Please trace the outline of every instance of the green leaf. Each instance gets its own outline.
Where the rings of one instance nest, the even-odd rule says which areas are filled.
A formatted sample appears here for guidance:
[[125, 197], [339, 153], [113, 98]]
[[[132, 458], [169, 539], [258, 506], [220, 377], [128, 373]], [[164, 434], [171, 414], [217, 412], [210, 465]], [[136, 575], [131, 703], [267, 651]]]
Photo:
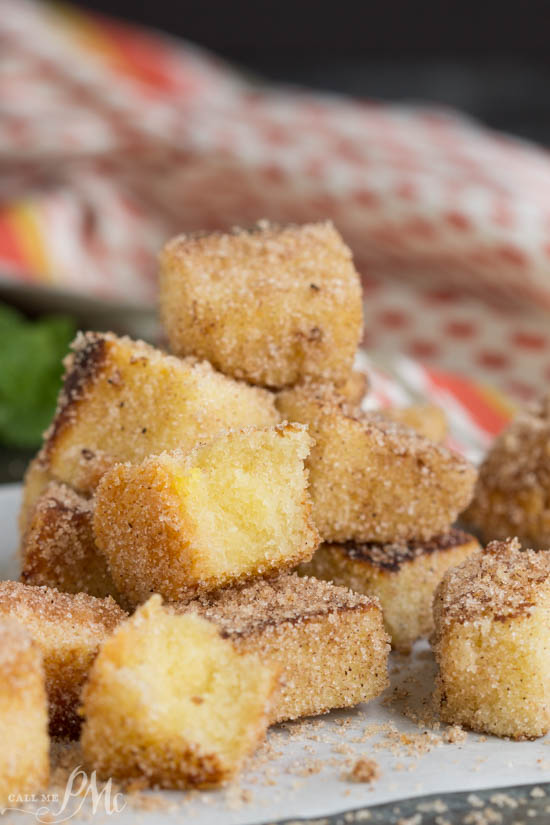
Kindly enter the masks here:
[[68, 317], [52, 316], [29, 322], [12, 308], [0, 304], [0, 442], [13, 446], [24, 447], [39, 446], [43, 432], [47, 427], [53, 415], [60, 386], [63, 369], [61, 362], [75, 333], [75, 323]]

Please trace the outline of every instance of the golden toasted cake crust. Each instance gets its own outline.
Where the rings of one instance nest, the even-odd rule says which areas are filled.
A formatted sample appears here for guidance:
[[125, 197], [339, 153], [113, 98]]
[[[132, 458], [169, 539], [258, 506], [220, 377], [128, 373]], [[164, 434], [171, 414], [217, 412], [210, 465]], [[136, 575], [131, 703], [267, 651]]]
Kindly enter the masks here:
[[418, 540], [407, 543], [385, 544], [323, 544], [316, 552], [311, 562], [300, 566], [300, 574], [311, 575], [350, 588], [354, 591], [378, 598], [382, 608], [385, 627], [391, 638], [392, 646], [402, 652], [408, 652], [416, 639], [429, 635], [433, 629], [432, 602], [435, 590], [446, 570], [462, 561], [479, 548], [477, 541], [471, 536], [453, 528], [447, 533], [424, 542]]
[[73, 595], [62, 593], [48, 587], [35, 587], [12, 581], [0, 582], [0, 618], [12, 618], [23, 624], [43, 654], [47, 690], [50, 708], [50, 731], [53, 736], [77, 736], [80, 724], [76, 711], [79, 702], [81, 689], [91, 664], [101, 644], [126, 614], [111, 598], [98, 599], [82, 594]]
[[21, 579], [25, 584], [49, 586], [68, 593], [84, 593], [101, 598], [112, 596], [119, 604], [123, 600], [110, 575], [105, 557], [101, 554], [95, 542], [92, 523], [94, 505], [92, 499], [86, 499], [66, 486], [51, 482], [36, 503], [29, 523], [22, 540], [21, 551], [22, 566]]
[[94, 531], [98, 545], [107, 558], [110, 570], [117, 587], [132, 604], [139, 604], [155, 591], [170, 601], [187, 600], [200, 593], [256, 577], [274, 575], [311, 557], [318, 544], [318, 535], [311, 517], [311, 503], [307, 491], [307, 472], [303, 466], [311, 441], [303, 426], [287, 425], [261, 430], [232, 431], [186, 454], [179, 451], [151, 457], [139, 465], [118, 465], [105, 475], [97, 489], [94, 522]]
[[221, 638], [215, 626], [198, 616], [178, 615], [164, 609], [159, 596], [154, 596], [117, 630], [103, 646], [93, 666], [84, 692], [82, 710], [85, 720], [82, 736], [82, 748], [88, 767], [106, 778], [138, 779], [152, 785], [168, 788], [209, 787], [222, 783], [235, 775], [247, 755], [253, 751], [265, 734], [272, 699], [278, 685], [278, 670], [261, 663], [258, 656], [239, 654], [229, 642]]
[[91, 332], [79, 333], [72, 345], [73, 353], [66, 358], [63, 386], [59, 396], [56, 413], [45, 439], [45, 452], [47, 456], [55, 443], [57, 434], [72, 423], [76, 404], [83, 399], [89, 386], [100, 377], [108, 358], [108, 339], [114, 340], [111, 335]]
[[161, 256], [160, 285], [161, 316], [173, 351], [181, 355], [194, 355], [206, 359], [223, 372], [256, 384], [277, 388], [293, 385], [308, 376], [340, 384], [347, 382], [362, 331], [362, 306], [360, 281], [353, 265], [351, 253], [331, 222], [280, 227], [262, 221], [252, 231], [236, 230], [230, 234], [217, 233], [177, 237], [168, 243]]
[[253, 388], [215, 372], [209, 364], [191, 359], [182, 360], [165, 354], [143, 342], [107, 333], [88, 333], [77, 335], [72, 347], [73, 353], [65, 360], [66, 374], [54, 420], [46, 435], [41, 461], [52, 477], [84, 493], [92, 493], [103, 473], [118, 461], [138, 462], [149, 455], [176, 448], [190, 449], [199, 441], [205, 441], [224, 430], [244, 426], [265, 426], [277, 423], [280, 418], [275, 409], [272, 395], [264, 390]]
[[375, 600], [312, 578], [300, 578], [291, 573], [268, 581], [257, 581], [240, 588], [227, 589], [174, 609], [196, 612], [215, 623], [224, 637], [229, 638], [239, 650], [258, 653], [262, 661], [281, 666], [281, 689], [275, 700], [271, 714], [271, 723], [327, 712], [332, 708], [350, 706], [370, 700], [384, 690], [388, 683], [387, 662], [389, 648], [383, 626], [380, 608]]
[[479, 548], [477, 541], [469, 534], [457, 528], [451, 528], [448, 532], [425, 541], [417, 540], [412, 540], [406, 543], [368, 544], [360, 544], [353, 542], [349, 542], [342, 545], [330, 545], [336, 548], [340, 548], [350, 559], [368, 563], [373, 567], [397, 573], [405, 565], [422, 557], [474, 543]]
[[25, 532], [36, 502], [44, 492], [52, 479], [43, 453], [39, 452], [30, 462], [25, 473], [21, 508], [19, 515], [19, 532], [22, 537]]
[[33, 794], [45, 789], [49, 775], [49, 757], [48, 712], [42, 658], [39, 648], [32, 641], [30, 636], [20, 624], [10, 620], [1, 620], [0, 625], [0, 808], [18, 806], [9, 795]]
[[377, 414], [368, 414], [348, 405], [338, 396], [325, 389], [313, 393], [307, 387], [280, 392], [277, 401], [278, 409], [289, 420], [307, 424], [315, 443], [307, 462], [310, 473], [310, 491], [313, 501], [313, 515], [321, 536], [328, 541], [386, 542], [405, 541], [418, 538], [425, 540], [446, 531], [471, 498], [476, 476], [475, 468], [459, 455], [418, 435], [413, 431]]
[[443, 721], [468, 727], [474, 730], [520, 739], [539, 737], [550, 729], [550, 641], [548, 634], [548, 618], [550, 607], [550, 556], [547, 551], [523, 550], [515, 538], [506, 542], [492, 542], [485, 551], [475, 553], [460, 565], [448, 571], [438, 588], [434, 601], [434, 650], [439, 669], [435, 697]]
[[495, 440], [481, 466], [473, 501], [464, 518], [481, 532], [485, 540], [504, 539], [510, 536], [518, 536], [523, 543], [536, 549], [546, 549], [550, 544], [550, 452], [548, 448], [550, 441], [550, 393], [522, 412]]

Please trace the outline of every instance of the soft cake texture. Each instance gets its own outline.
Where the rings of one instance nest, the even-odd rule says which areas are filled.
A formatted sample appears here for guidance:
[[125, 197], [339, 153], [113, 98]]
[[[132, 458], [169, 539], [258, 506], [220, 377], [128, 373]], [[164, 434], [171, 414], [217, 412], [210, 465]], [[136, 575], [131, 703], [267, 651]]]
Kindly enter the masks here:
[[112, 596], [119, 604], [124, 600], [115, 586], [107, 566], [107, 561], [96, 545], [92, 525], [94, 504], [92, 499], [86, 499], [66, 486], [51, 482], [36, 503], [29, 523], [25, 531], [21, 546], [21, 558], [22, 564], [21, 581], [31, 585], [45, 585], [67, 593], [84, 593], [101, 598]]
[[464, 516], [465, 520], [477, 529], [486, 541], [493, 539], [505, 539], [509, 536], [518, 536], [521, 542], [536, 549], [547, 549], [550, 543], [550, 393], [523, 411], [494, 441], [481, 467], [473, 501]]
[[392, 647], [404, 653], [408, 652], [415, 640], [430, 634], [433, 628], [432, 603], [435, 590], [446, 570], [458, 564], [480, 547], [475, 537], [458, 530], [454, 529], [427, 541], [411, 541], [407, 543], [379, 544], [358, 544], [351, 542], [344, 544], [322, 544], [316, 552], [311, 562], [301, 565], [299, 569], [300, 574], [314, 576], [378, 599], [382, 609], [385, 627], [391, 638]]
[[106, 333], [88, 333], [78, 335], [72, 346], [74, 352], [66, 359], [66, 374], [53, 423], [46, 435], [39, 462], [55, 480], [65, 483], [84, 494], [92, 494], [102, 474], [116, 463], [122, 461], [139, 462], [149, 455], [176, 448], [187, 450], [227, 429], [246, 426], [267, 426], [279, 422], [272, 395], [264, 390], [253, 388], [215, 372], [209, 364], [191, 359], [182, 360], [165, 354], [144, 343]]
[[517, 538], [503, 542], [491, 542], [485, 551], [476, 552], [460, 565], [448, 571], [438, 588], [434, 602], [434, 650], [439, 669], [435, 698], [443, 721], [468, 727], [474, 730], [517, 739], [529, 739], [544, 735], [550, 728], [550, 637], [548, 632], [550, 609], [550, 554], [546, 551], [522, 550]]
[[180, 355], [193, 355], [209, 360], [218, 370], [253, 383], [276, 388], [293, 385], [308, 376], [344, 385], [350, 375], [354, 356], [362, 334], [362, 303], [359, 277], [353, 265], [351, 252], [330, 222], [280, 227], [262, 221], [252, 230], [176, 237], [167, 244], [161, 256], [160, 283], [161, 317], [173, 351]]
[[332, 542], [392, 542], [416, 539], [427, 540], [448, 530], [458, 514], [470, 501], [476, 477], [475, 468], [459, 455], [378, 414], [364, 414], [325, 387], [313, 393], [310, 388], [299, 387], [279, 393], [277, 404], [282, 415], [290, 421], [297, 421], [307, 425], [315, 443], [306, 462], [310, 475], [310, 492], [313, 502], [313, 517], [323, 539]]
[[303, 465], [312, 441], [302, 425], [287, 425], [259, 430], [250, 429], [228, 433], [186, 454], [179, 451], [148, 458], [140, 465], [118, 465], [104, 476], [97, 490], [94, 523], [95, 540], [106, 557], [116, 586], [133, 604], [143, 602], [153, 591], [170, 601], [188, 599], [197, 594], [261, 575], [272, 575], [310, 558], [318, 544], [318, 535], [310, 516], [311, 504], [307, 491], [307, 473]]
[[38, 793], [46, 788], [49, 776], [48, 710], [41, 652], [23, 627], [16, 622], [2, 619], [0, 623], [0, 808], [21, 806], [9, 796]]
[[62, 593], [47, 587], [35, 587], [12, 581], [0, 582], [0, 619], [12, 619], [24, 626], [42, 653], [49, 705], [51, 736], [77, 737], [80, 727], [80, 722], [77, 712], [82, 686], [100, 646], [126, 614], [111, 598], [97, 599], [83, 594], [73, 595]]
[[246, 756], [252, 752], [265, 734], [273, 695], [277, 686], [278, 672], [263, 664], [257, 656], [238, 654], [229, 642], [221, 638], [216, 627], [201, 617], [176, 615], [163, 609], [160, 596], [153, 596], [104, 644], [94, 664], [84, 693], [82, 712], [85, 718], [82, 735], [82, 749], [88, 768], [107, 778], [146, 780], [147, 784], [168, 788], [205, 787], [220, 784], [235, 775]]
[[230, 588], [175, 609], [195, 612], [215, 623], [224, 637], [229, 639], [238, 651], [258, 654], [263, 662], [281, 668], [281, 688], [274, 700], [270, 716], [271, 723], [327, 712], [333, 708], [351, 706], [368, 701], [381, 693], [388, 686], [387, 663], [389, 648], [377, 601], [312, 578], [300, 578], [294, 574], [287, 574], [268, 581], [256, 581], [239, 588]]

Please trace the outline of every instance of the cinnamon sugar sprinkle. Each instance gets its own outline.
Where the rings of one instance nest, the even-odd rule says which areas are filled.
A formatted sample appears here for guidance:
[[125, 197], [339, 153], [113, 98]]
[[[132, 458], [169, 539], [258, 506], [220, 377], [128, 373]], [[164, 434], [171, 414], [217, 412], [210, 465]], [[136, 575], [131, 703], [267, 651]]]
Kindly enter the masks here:
[[435, 537], [430, 540], [424, 541], [418, 540], [407, 542], [380, 544], [376, 543], [362, 544], [347, 542], [341, 546], [341, 550], [354, 560], [365, 561], [375, 566], [396, 572], [406, 563], [422, 556], [431, 554], [455, 548], [469, 543], [472, 539], [471, 535], [453, 527], [449, 532]]
[[83, 593], [75, 594], [66, 594], [46, 586], [29, 586], [15, 581], [1, 581], [0, 586], [0, 613], [23, 619], [27, 616], [37, 625], [40, 621], [67, 626], [72, 623], [78, 623], [79, 627], [88, 628], [90, 633], [97, 628], [103, 633], [112, 631], [126, 615], [116, 602], [110, 597], [99, 599]]
[[450, 570], [446, 575], [439, 589], [438, 610], [443, 625], [449, 625], [454, 622], [467, 623], [488, 615], [497, 620], [505, 620], [528, 612], [540, 601], [541, 596], [550, 594], [550, 554], [544, 551], [522, 550], [518, 539], [510, 539], [504, 542], [495, 541], [490, 543], [484, 551], [476, 552], [459, 566]]
[[226, 636], [249, 635], [271, 625], [278, 625], [283, 622], [304, 621], [314, 616], [322, 616], [342, 610], [357, 609], [363, 610], [371, 608], [375, 603], [373, 599], [313, 578], [299, 577], [294, 573], [267, 580], [259, 580], [242, 587], [223, 590], [207, 598], [196, 600], [181, 609], [197, 609], [205, 617], [215, 622]]
[[547, 446], [550, 438], [550, 392], [540, 399], [525, 407], [504, 431], [496, 438], [481, 467], [479, 487], [487, 483], [488, 487], [510, 492], [514, 492], [526, 486], [534, 487], [541, 483], [547, 490], [550, 479], [550, 464]]

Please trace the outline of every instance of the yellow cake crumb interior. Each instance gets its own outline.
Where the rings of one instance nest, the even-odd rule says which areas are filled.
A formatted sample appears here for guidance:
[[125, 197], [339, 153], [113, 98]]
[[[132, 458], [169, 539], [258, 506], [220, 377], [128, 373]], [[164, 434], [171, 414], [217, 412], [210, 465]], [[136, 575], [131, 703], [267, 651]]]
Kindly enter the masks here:
[[[258, 548], [263, 548], [266, 559], [272, 559], [279, 555], [283, 556], [285, 548], [293, 543], [293, 534], [301, 529], [300, 517], [301, 503], [304, 493], [302, 476], [295, 472], [296, 445], [294, 441], [279, 438], [263, 440], [261, 446], [252, 439], [233, 439], [230, 446], [219, 440], [206, 449], [198, 453], [190, 469], [175, 476], [177, 490], [187, 514], [193, 523], [197, 545], [209, 547], [209, 554], [201, 557], [200, 565], [208, 575], [224, 575], [230, 573], [236, 564], [246, 567], [258, 564]], [[303, 460], [308, 452], [307, 447], [299, 452], [298, 457]]]
[[85, 723], [82, 740], [85, 754], [91, 766], [105, 773], [125, 777], [144, 772], [160, 784], [167, 782], [181, 786], [221, 781], [232, 774], [265, 729], [270, 698], [276, 684], [276, 674], [256, 657], [237, 654], [229, 643], [223, 640], [214, 625], [196, 616], [179, 616], [162, 609], [160, 597], [155, 596], [115, 633], [105, 645], [95, 664], [84, 698]]
[[267, 391], [252, 387], [216, 372], [209, 363], [190, 359], [180, 359], [162, 352], [143, 342], [107, 333], [87, 333], [78, 335], [72, 346], [73, 352], [66, 360], [66, 374], [53, 423], [45, 438], [42, 461], [58, 481], [64, 482], [84, 493], [92, 493], [101, 475], [117, 461], [139, 462], [149, 455], [176, 448], [189, 450], [198, 443], [228, 429], [247, 426], [265, 426], [277, 423], [280, 418], [274, 407], [273, 396]]
[[48, 712], [42, 656], [38, 646], [33, 643], [30, 635], [21, 624], [11, 619], [1, 618], [0, 624], [0, 808], [13, 806], [13, 796], [35, 793], [46, 788], [49, 772]]
[[256, 430], [232, 431], [186, 454], [177, 451], [148, 459], [139, 466], [119, 465], [104, 476], [97, 491], [94, 530], [98, 544], [107, 557], [112, 575], [121, 592], [136, 603], [143, 601], [155, 590], [172, 602], [234, 582], [287, 569], [310, 557], [318, 543], [318, 536], [311, 519], [304, 460], [309, 451], [310, 440], [305, 428], [298, 424]]

